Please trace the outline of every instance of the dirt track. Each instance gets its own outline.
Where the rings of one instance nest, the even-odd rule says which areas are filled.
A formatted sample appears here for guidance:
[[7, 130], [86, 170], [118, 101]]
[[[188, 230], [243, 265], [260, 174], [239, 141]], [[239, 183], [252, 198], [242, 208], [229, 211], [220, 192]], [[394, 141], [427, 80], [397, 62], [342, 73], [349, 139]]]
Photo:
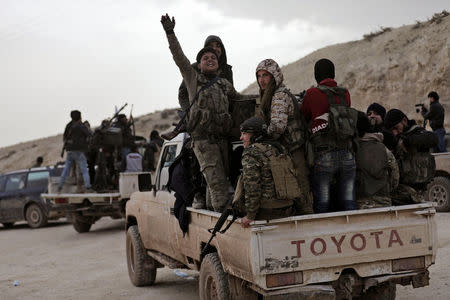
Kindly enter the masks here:
[[[124, 221], [105, 218], [96, 223], [88, 234], [77, 234], [70, 224], [60, 221], [51, 223], [45, 228], [32, 230], [22, 223], [8, 230], [0, 226], [0, 299], [157, 299], [198, 299], [198, 276], [196, 272], [182, 270], [192, 278], [178, 277], [173, 271], [167, 268], [159, 269], [154, 287], [136, 288], [129, 282], [125, 256], [125, 244]], [[431, 286], [418, 289], [397, 286], [397, 299], [448, 299], [450, 291], [450, 213], [437, 215], [439, 247], [436, 265], [431, 267]], [[17, 287], [13, 285], [16, 280], [20, 283]]]

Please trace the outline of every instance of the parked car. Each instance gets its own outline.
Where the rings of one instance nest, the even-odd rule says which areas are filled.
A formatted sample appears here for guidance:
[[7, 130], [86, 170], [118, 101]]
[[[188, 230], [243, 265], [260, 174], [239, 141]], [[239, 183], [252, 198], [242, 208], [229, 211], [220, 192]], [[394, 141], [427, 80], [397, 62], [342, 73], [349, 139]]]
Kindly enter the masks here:
[[62, 166], [48, 167], [33, 168], [5, 173], [0, 175], [0, 223], [7, 228], [11, 228], [15, 222], [26, 220], [31, 228], [38, 228], [46, 225], [49, 219], [55, 219], [65, 216], [57, 214], [49, 214], [50, 210], [50, 204], [48, 204], [41, 199], [40, 195], [47, 190], [49, 176], [57, 176], [61, 175], [63, 168]]

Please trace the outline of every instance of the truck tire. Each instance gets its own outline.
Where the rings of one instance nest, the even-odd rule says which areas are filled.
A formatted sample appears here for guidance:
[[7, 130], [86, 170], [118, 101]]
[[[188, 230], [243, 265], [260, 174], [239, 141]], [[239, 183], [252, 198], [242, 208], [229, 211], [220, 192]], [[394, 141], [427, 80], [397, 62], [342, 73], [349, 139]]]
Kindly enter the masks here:
[[14, 223], [15, 222], [10, 222], [6, 223], [2, 223], [2, 224], [5, 229], [9, 229], [13, 227]]
[[439, 212], [445, 212], [450, 210], [450, 180], [445, 177], [435, 177], [431, 183], [428, 187], [427, 194], [428, 201], [436, 202], [437, 204], [436, 210]]
[[144, 247], [141, 240], [137, 225], [132, 225], [128, 230], [126, 236], [126, 251], [128, 271], [129, 276], [131, 281], [133, 285], [138, 286], [149, 286], [154, 284], [157, 270], [156, 263], [153, 258], [147, 255]]
[[25, 215], [26, 215], [26, 220], [28, 224], [31, 228], [37, 228], [45, 226], [48, 222], [48, 219], [46, 215], [39, 205], [32, 203], [34, 204], [31, 204], [27, 207]]
[[82, 222], [76, 218], [73, 218], [73, 226], [75, 230], [79, 233], [84, 233], [89, 232], [90, 229], [92, 225], [93, 224]]
[[395, 300], [396, 296], [396, 285], [395, 283], [388, 282], [369, 288], [362, 296], [357, 298], [359, 299], [370, 300]]
[[228, 279], [228, 275], [224, 271], [217, 253], [211, 253], [205, 256], [201, 264], [199, 280], [199, 294], [201, 300], [209, 300], [213, 299], [222, 300], [226, 300], [230, 299], [230, 295]]

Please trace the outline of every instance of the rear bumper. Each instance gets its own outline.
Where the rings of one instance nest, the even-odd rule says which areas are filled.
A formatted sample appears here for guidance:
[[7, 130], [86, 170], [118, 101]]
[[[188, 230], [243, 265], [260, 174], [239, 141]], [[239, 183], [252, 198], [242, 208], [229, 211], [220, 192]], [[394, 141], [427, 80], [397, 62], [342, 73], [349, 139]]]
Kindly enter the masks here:
[[124, 218], [124, 203], [120, 202], [109, 204], [94, 204], [90, 205], [76, 204], [53, 204], [50, 209], [50, 213], [59, 215], [59, 214], [63, 215], [75, 213], [85, 216], [111, 216], [118, 217], [119, 215]]
[[[250, 287], [263, 296], [263, 300], [306, 299], [335, 299], [338, 294], [342, 294], [334, 288], [339, 289], [339, 282], [335, 282], [334, 284], [314, 285], [310, 285], [274, 290], [270, 291], [264, 290], [254, 285]], [[415, 288], [421, 287], [429, 285], [429, 274], [428, 270], [419, 270], [421, 271], [407, 272], [400, 274], [380, 276], [379, 277], [361, 278], [354, 276], [354, 280], [350, 280], [352, 286], [346, 285], [348, 292], [354, 296], [366, 291], [371, 287], [380, 285], [387, 282], [391, 282], [396, 284], [407, 285], [411, 284]]]
[[255, 291], [262, 295], [264, 300], [278, 300], [311, 299], [334, 300], [336, 295], [334, 288], [330, 285], [311, 285], [307, 286], [294, 287], [272, 291], [263, 290], [257, 287], [253, 286], [252, 287]]

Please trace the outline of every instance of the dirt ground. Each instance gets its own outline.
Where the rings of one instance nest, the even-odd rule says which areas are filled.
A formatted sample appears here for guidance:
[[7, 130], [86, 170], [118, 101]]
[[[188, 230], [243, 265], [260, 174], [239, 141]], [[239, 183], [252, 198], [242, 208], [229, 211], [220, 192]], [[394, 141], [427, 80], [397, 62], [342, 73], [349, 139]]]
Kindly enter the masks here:
[[[79, 234], [67, 223], [60, 221], [50, 223], [47, 227], [33, 230], [21, 223], [8, 230], [0, 226], [0, 299], [128, 299], [176, 299], [181, 298], [185, 300], [198, 299], [198, 274], [194, 271], [182, 270], [188, 277], [177, 276], [174, 271], [168, 268], [158, 269], [155, 286], [139, 288], [132, 286], [128, 277], [125, 253], [125, 242], [124, 221], [103, 218], [94, 225], [89, 233]], [[437, 215], [439, 246], [436, 264], [430, 268], [430, 286], [418, 289], [397, 286], [397, 299], [449, 299], [450, 289], [450, 213]], [[18, 285], [14, 286], [14, 281], [18, 281]]]

